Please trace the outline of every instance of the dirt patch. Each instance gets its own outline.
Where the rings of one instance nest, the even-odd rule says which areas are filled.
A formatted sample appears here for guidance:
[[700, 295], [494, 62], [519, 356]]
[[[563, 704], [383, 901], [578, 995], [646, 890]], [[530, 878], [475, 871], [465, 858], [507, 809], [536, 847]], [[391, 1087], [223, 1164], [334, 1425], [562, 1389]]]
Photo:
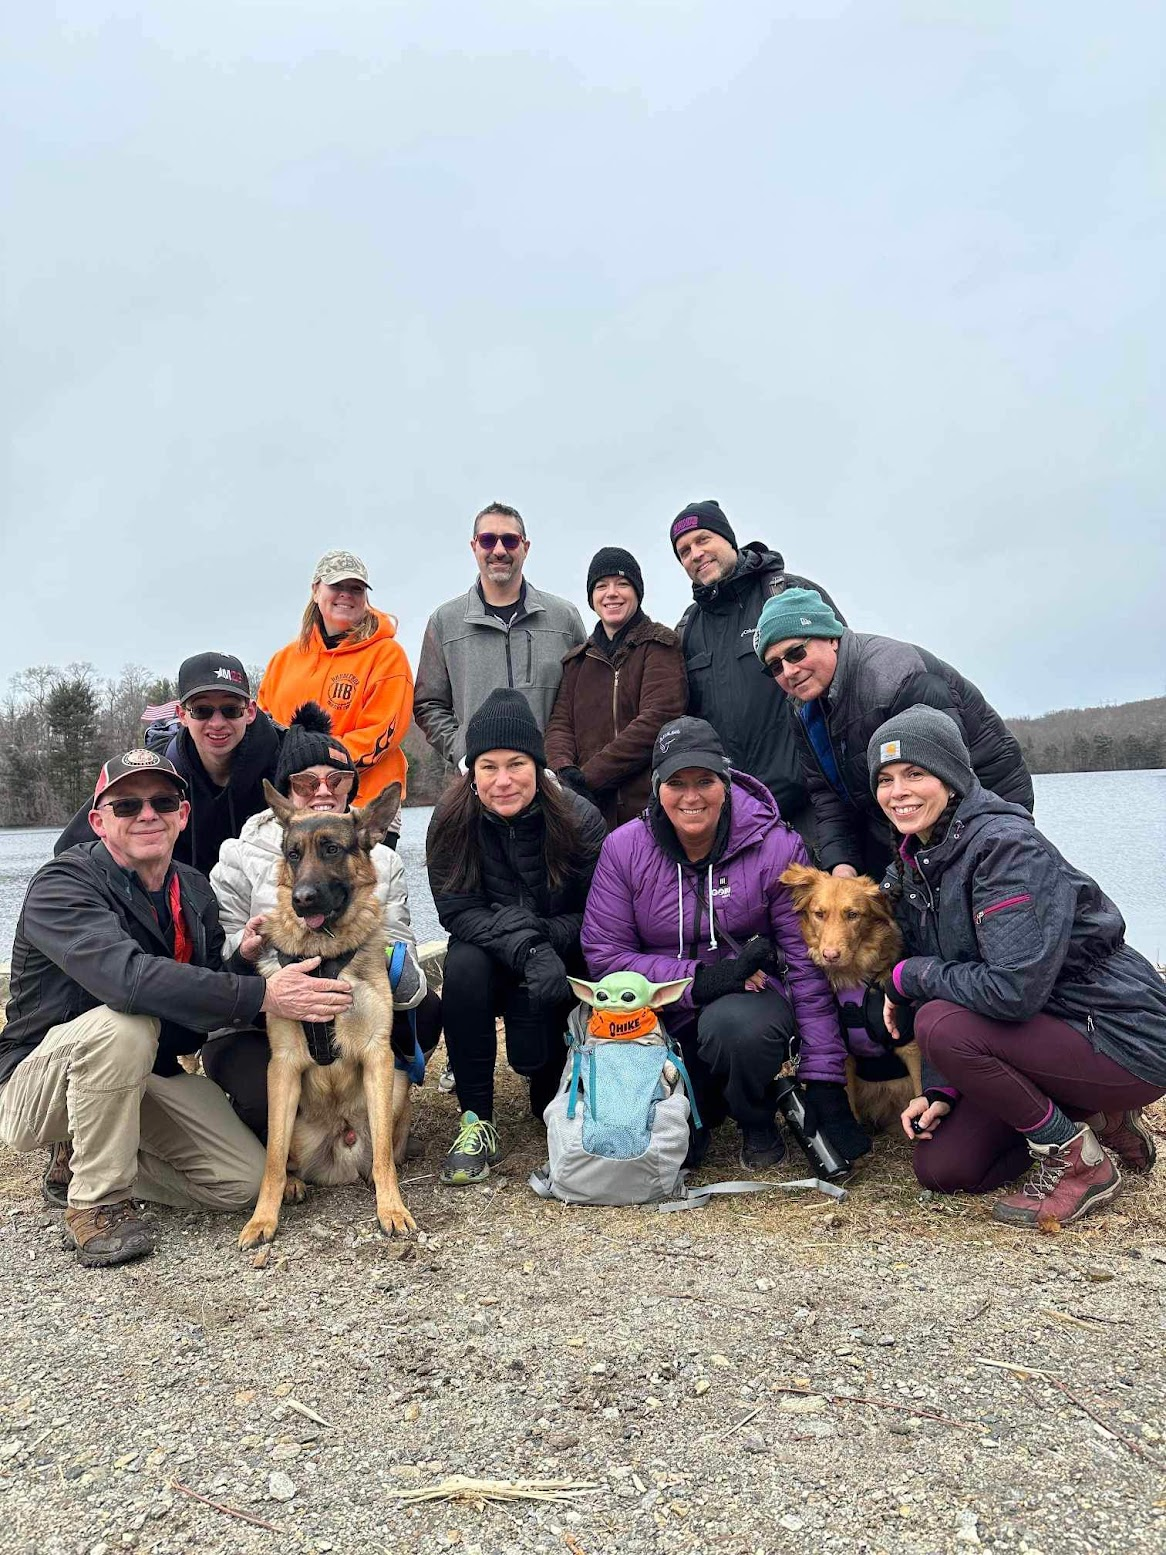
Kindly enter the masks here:
[[[290, 1210], [264, 1269], [234, 1249], [243, 1218], [157, 1213], [163, 1241], [152, 1260], [118, 1271], [83, 1271], [59, 1248], [59, 1219], [39, 1203], [40, 1159], [0, 1152], [0, 1286], [7, 1322], [0, 1376], [0, 1549], [59, 1555], [139, 1551], [532, 1552], [583, 1555], [841, 1551], [925, 1555], [980, 1546], [1024, 1553], [1160, 1551], [1166, 1541], [1166, 1197], [1160, 1175], [1132, 1181], [1112, 1212], [1054, 1237], [1023, 1235], [991, 1222], [987, 1202], [922, 1196], [910, 1173], [906, 1142], [884, 1137], [841, 1205], [817, 1195], [728, 1200], [684, 1215], [543, 1205], [525, 1185], [545, 1146], [517, 1081], [500, 1075], [499, 1120], [509, 1152], [489, 1182], [476, 1190], [443, 1190], [435, 1180], [455, 1127], [455, 1102], [427, 1086], [415, 1109], [422, 1152], [402, 1173], [421, 1235], [404, 1245], [376, 1238], [370, 1193], [322, 1190]], [[571, 1479], [597, 1488], [563, 1503], [401, 1503], [396, 1495], [456, 1475], [497, 1480]], [[721, 1130], [703, 1178], [739, 1175], [732, 1127]], [[192, 1498], [174, 1484], [279, 1529], [273, 1532]]]

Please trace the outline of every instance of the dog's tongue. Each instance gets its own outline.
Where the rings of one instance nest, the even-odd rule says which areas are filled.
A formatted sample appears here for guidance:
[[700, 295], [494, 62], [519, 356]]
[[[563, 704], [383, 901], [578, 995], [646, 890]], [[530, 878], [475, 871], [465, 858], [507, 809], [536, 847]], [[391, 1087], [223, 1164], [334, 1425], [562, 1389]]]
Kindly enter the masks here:
[[302, 921], [310, 929], [314, 931], [321, 929], [325, 922], [325, 914], [314, 914], [305, 916]]

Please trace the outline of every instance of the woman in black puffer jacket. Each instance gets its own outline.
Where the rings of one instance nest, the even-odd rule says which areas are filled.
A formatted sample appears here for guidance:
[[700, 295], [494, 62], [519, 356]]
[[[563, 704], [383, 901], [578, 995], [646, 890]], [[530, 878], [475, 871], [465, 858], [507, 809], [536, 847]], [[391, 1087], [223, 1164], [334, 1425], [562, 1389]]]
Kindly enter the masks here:
[[496, 1056], [496, 1015], [504, 1017], [508, 1060], [515, 1071], [529, 1078], [531, 1112], [539, 1118], [557, 1088], [564, 1060], [563, 1032], [573, 1000], [566, 969], [584, 971], [578, 939], [588, 890], [606, 830], [598, 811], [578, 794], [562, 789], [547, 771], [543, 738], [524, 696], [513, 690], [496, 690], [467, 722], [466, 770], [444, 795], [433, 813], [427, 840], [427, 868], [438, 917], [450, 936], [444, 969], [443, 1014], [446, 1044], [463, 1115], [441, 1181], [459, 1186], [483, 1180], [497, 1155], [498, 1140], [493, 1121], [493, 1079]]

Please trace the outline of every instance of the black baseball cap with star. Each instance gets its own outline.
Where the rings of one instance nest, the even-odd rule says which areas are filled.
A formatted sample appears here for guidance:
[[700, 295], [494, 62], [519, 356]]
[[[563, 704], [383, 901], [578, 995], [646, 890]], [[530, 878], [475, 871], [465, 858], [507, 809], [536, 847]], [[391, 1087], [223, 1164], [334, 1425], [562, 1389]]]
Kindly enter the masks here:
[[250, 701], [251, 693], [248, 676], [240, 660], [232, 656], [211, 652], [207, 652], [187, 658], [181, 665], [178, 674], [178, 701], [183, 704], [196, 694], [209, 692], [224, 691]]

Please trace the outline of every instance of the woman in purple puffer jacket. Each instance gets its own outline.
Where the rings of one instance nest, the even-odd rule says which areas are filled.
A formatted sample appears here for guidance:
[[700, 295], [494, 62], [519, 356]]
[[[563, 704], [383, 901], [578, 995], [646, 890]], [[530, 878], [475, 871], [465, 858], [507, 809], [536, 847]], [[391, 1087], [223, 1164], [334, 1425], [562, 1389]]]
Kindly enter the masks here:
[[[586, 905], [580, 942], [592, 977], [627, 969], [658, 983], [688, 976], [693, 982], [669, 1013], [668, 1030], [681, 1043], [706, 1129], [730, 1115], [742, 1129], [741, 1162], [750, 1170], [776, 1165], [786, 1152], [775, 1117], [774, 1079], [788, 1055], [796, 1033], [800, 1038], [799, 1078], [806, 1084], [807, 1101], [830, 1136], [852, 1161], [870, 1147], [851, 1114], [845, 1091], [845, 1052], [830, 986], [809, 958], [782, 872], [793, 862], [808, 862], [799, 835], [784, 823], [769, 791], [750, 775], [731, 770], [717, 734], [703, 719], [684, 717], [664, 725], [657, 738], [652, 761], [653, 800], [643, 815], [614, 831], [604, 842]], [[700, 1159], [708, 1133], [694, 1143], [694, 1158]]]

